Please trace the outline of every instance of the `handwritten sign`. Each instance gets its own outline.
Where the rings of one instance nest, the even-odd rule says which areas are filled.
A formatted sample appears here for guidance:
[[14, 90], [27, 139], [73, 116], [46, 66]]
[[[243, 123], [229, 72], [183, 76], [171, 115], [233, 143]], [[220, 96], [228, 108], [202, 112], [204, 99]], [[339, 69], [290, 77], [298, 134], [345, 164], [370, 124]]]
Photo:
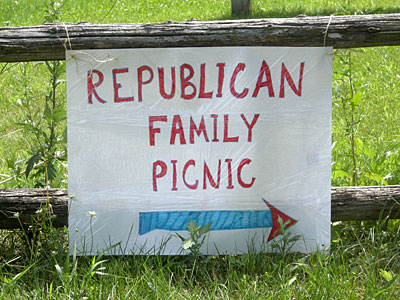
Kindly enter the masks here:
[[111, 254], [148, 253], [177, 254], [182, 253], [182, 244], [176, 233], [187, 237], [186, 227], [191, 219], [201, 226], [211, 223], [211, 230], [202, 248], [202, 253], [246, 253], [248, 249], [269, 250], [271, 243], [279, 242], [281, 224], [285, 224], [290, 234], [302, 236], [292, 251], [309, 252], [330, 247], [330, 229], [331, 61], [331, 48], [226, 47], [216, 48], [128, 49], [108, 50], [67, 51], [68, 149], [70, 207], [69, 216], [70, 248], [76, 247], [79, 254], [94, 254], [104, 250]]

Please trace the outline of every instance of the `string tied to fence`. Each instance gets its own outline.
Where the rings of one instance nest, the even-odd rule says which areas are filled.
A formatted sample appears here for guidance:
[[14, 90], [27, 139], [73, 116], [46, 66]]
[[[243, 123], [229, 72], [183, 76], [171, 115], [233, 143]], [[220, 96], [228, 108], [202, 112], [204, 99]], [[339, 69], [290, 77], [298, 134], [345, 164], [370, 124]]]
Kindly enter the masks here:
[[71, 51], [72, 49], [72, 47], [68, 31], [68, 29], [65, 23], [63, 21], [62, 25], [63, 24], [66, 34], [67, 38], [64, 44], [65, 51], [66, 50], [68, 50], [66, 46], [67, 43], [67, 41], [70, 48]]
[[[72, 47], [71, 40], [69, 34], [67, 25], [63, 22], [62, 24], [64, 27], [64, 28], [66, 35], [66, 39], [64, 43], [64, 46], [65, 50], [73, 50]], [[84, 54], [90, 57], [91, 60], [96, 61], [96, 62], [101, 64], [109, 62], [115, 59], [113, 58], [106, 59], [104, 60], [100, 60], [95, 57], [89, 53], [85, 51], [75, 51], [75, 53], [73, 54]], [[78, 60], [80, 60], [74, 55], [72, 55], [71, 54], [71, 59]], [[67, 47], [67, 43], [68, 45], [70, 47]]]
[[323, 47], [327, 46], [326, 45], [326, 40], [330, 24], [331, 24], [332, 19], [333, 15], [330, 15], [329, 20], [324, 33], [324, 40]]

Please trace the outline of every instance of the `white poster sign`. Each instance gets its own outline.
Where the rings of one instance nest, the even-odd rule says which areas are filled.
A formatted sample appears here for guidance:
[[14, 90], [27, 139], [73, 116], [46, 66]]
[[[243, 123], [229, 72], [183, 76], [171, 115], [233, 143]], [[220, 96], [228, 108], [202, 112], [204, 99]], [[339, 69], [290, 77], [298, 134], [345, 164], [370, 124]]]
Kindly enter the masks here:
[[185, 48], [67, 51], [68, 153], [70, 207], [69, 214], [70, 247], [83, 256], [106, 250], [110, 254], [182, 254], [182, 242], [177, 234], [188, 238], [187, 225], [191, 219], [201, 226], [211, 223], [211, 229], [201, 249], [204, 254], [229, 253], [247, 253], [249, 249], [266, 250], [281, 238], [280, 223], [284, 224], [289, 234], [302, 236], [291, 250], [309, 252], [330, 247], [331, 87], [331, 48], [233, 47], [213, 48]]

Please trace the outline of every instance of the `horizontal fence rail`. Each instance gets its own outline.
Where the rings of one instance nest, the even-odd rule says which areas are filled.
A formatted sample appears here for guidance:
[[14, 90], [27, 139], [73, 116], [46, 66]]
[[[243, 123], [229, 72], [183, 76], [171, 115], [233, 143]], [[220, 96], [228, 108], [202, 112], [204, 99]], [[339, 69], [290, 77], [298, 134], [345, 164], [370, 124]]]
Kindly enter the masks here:
[[88, 23], [66, 24], [48, 24], [36, 26], [16, 27], [0, 27], [0, 62], [40, 61], [51, 60], [65, 60], [65, 49], [81, 50], [86, 49], [140, 48], [228, 46], [332, 46], [336, 48], [351, 48], [377, 46], [400, 45], [400, 14], [382, 14], [384, 15], [334, 16], [301, 16], [294, 18], [280, 18], [245, 20], [211, 21], [194, 21], [179, 22], [123, 24], [92, 24]]
[[[400, 185], [395, 186], [386, 186], [376, 187], [372, 186], [354, 187], [333, 187], [331, 190], [331, 221], [337, 221], [360, 220], [375, 220], [381, 218], [400, 218]], [[5, 189], [0, 191], [0, 229], [16, 229], [22, 226], [28, 226], [32, 224], [32, 217], [36, 216], [37, 211], [46, 205], [47, 197], [47, 191], [44, 189]], [[54, 227], [62, 227], [68, 225], [68, 193], [66, 189], [49, 189], [49, 201], [52, 213], [56, 216], [53, 221]], [[93, 211], [97, 210], [94, 206]]]

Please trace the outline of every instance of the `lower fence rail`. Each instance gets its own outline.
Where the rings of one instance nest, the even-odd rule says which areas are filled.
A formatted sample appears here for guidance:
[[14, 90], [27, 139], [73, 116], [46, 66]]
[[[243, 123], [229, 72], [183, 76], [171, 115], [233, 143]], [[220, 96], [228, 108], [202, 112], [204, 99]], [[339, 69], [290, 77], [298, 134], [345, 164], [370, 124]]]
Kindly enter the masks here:
[[[375, 186], [331, 187], [331, 221], [370, 220], [376, 220], [380, 218], [400, 218], [400, 185], [395, 185], [391, 186]], [[68, 225], [68, 189], [0, 189], [0, 229], [17, 229], [22, 227], [31, 225], [35, 216], [40, 209], [46, 206], [47, 198], [50, 204], [49, 210], [54, 216], [52, 223], [54, 227], [62, 227]]]

